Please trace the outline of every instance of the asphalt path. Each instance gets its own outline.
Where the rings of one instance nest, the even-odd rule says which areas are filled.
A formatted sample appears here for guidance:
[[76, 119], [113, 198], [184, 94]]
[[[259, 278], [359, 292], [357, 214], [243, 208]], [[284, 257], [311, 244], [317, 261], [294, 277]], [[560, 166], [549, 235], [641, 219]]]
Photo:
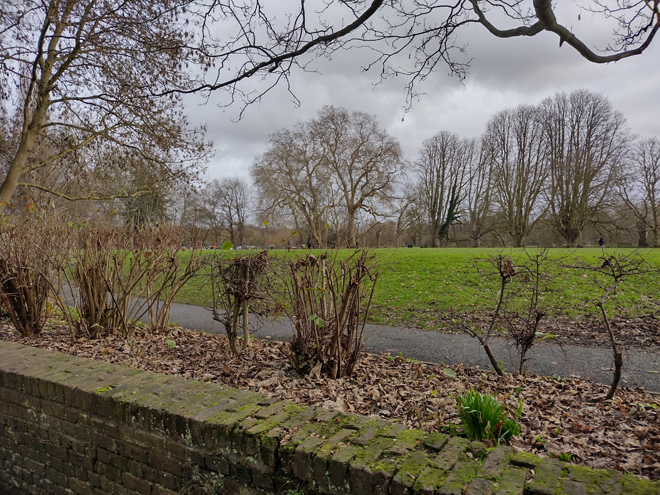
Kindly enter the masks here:
[[[478, 340], [467, 335], [444, 334], [439, 332], [380, 325], [367, 325], [366, 330], [365, 350], [375, 353], [387, 353], [430, 363], [459, 364], [491, 369], [488, 359]], [[605, 384], [611, 384], [613, 369], [613, 356], [610, 348], [594, 348], [571, 345], [560, 346], [545, 341], [535, 345], [528, 353], [527, 372], [548, 376], [572, 376], [586, 378]], [[641, 387], [647, 390], [660, 393], [660, 354], [633, 349], [624, 352], [624, 367], [620, 386]], [[173, 304], [170, 315], [170, 321], [188, 329], [224, 334], [224, 327], [220, 323], [213, 321], [211, 311], [202, 307], [183, 304]], [[258, 322], [251, 331], [258, 338], [277, 340], [289, 340], [293, 334], [293, 328], [286, 318]], [[494, 337], [489, 343], [497, 359], [503, 362], [506, 370], [516, 370], [519, 359], [516, 349], [504, 339]]]

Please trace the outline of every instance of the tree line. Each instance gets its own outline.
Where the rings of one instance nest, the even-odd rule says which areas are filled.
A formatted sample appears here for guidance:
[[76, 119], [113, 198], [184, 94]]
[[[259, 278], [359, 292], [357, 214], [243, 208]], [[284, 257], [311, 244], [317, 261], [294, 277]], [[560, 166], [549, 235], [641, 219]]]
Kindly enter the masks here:
[[414, 160], [406, 160], [396, 139], [380, 128], [373, 116], [336, 107], [324, 107], [315, 118], [272, 133], [268, 150], [256, 158], [250, 170], [252, 184], [238, 177], [214, 182], [197, 194], [194, 219], [197, 225], [205, 225], [219, 236], [235, 243], [320, 246], [392, 246], [493, 245], [522, 246], [527, 244], [568, 245], [595, 244], [599, 238], [642, 246], [658, 246], [660, 183], [660, 141], [656, 138], [638, 138], [632, 134], [622, 113], [615, 111], [606, 97], [582, 89], [569, 94], [559, 93], [535, 105], [524, 105], [500, 111], [491, 117], [479, 138], [463, 138], [449, 131], [441, 131], [424, 141]]
[[[611, 23], [611, 35], [599, 44], [608, 47], [604, 55], [581, 39], [585, 24], [564, 21], [573, 16], [568, 6], [557, 7], [549, 0], [484, 2], [460, 0], [453, 4], [400, 3], [377, 0], [284, 3], [259, 0], [213, 2], [194, 0], [147, 1], [27, 0], [0, 3], [0, 208], [12, 210], [12, 204], [108, 200], [152, 195], [150, 210], [162, 210], [162, 196], [174, 188], [195, 180], [209, 155], [209, 145], [201, 128], [192, 127], [185, 117], [183, 95], [196, 93], [223, 105], [239, 104], [243, 110], [282, 82], [293, 92], [289, 77], [294, 70], [313, 69], [314, 58], [329, 58], [337, 50], [356, 50], [366, 46], [373, 55], [371, 63], [381, 77], [399, 76], [406, 81], [408, 101], [416, 95], [415, 86], [441, 65], [460, 79], [468, 74], [469, 60], [459, 36], [473, 24], [496, 38], [554, 36], [590, 63], [605, 63], [643, 54], [651, 45], [660, 26], [659, 0], [640, 2], [589, 2], [576, 8], [590, 13], [598, 22]], [[361, 193], [360, 177], [340, 186], [349, 239], [353, 241], [352, 227], [381, 191]], [[386, 177], [377, 180], [370, 175], [369, 181], [384, 182], [383, 194], [389, 194], [390, 180]], [[137, 223], [144, 198], [132, 201]], [[264, 81], [255, 89], [244, 85], [249, 78]], [[315, 242], [319, 242], [318, 221], [314, 232]]]

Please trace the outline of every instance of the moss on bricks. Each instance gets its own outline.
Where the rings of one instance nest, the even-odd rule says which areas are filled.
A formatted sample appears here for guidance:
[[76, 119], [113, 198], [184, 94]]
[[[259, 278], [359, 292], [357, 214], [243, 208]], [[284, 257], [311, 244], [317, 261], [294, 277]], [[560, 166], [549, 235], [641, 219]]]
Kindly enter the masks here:
[[656, 495], [660, 494], [660, 482], [652, 482], [633, 477], [633, 476], [627, 474], [623, 476], [622, 489], [622, 494], [629, 495]]
[[466, 458], [455, 467], [455, 469], [450, 472], [441, 490], [442, 495], [462, 495], [466, 487], [472, 479], [476, 477], [477, 472], [479, 465], [477, 461], [471, 458]]
[[399, 423], [392, 423], [385, 427], [379, 435], [392, 438], [396, 438], [401, 433], [408, 430], [408, 428], [405, 424]]
[[481, 478], [474, 478], [468, 485], [465, 490], [464, 495], [493, 495], [494, 484], [492, 481]]
[[370, 443], [373, 439], [387, 431], [389, 424], [387, 421], [379, 419], [374, 419], [364, 425], [359, 431], [359, 436], [355, 439], [354, 443], [358, 445], [366, 445]]
[[620, 492], [621, 483], [623, 476], [622, 472], [606, 469], [593, 469], [583, 466], [570, 464], [564, 469], [564, 473], [569, 480], [587, 485], [588, 491], [599, 494], [602, 493], [606, 495], [613, 495]]
[[425, 439], [424, 444], [425, 447], [431, 450], [438, 452], [445, 446], [449, 439], [448, 435], [437, 432], [433, 432]]
[[351, 462], [356, 453], [357, 448], [352, 446], [338, 446], [337, 450], [327, 462], [327, 472], [328, 488], [330, 492], [348, 493], [350, 487], [348, 470]]
[[561, 495], [562, 491], [560, 481], [564, 464], [559, 461], [551, 459], [543, 459], [536, 465], [534, 477], [528, 486], [528, 495]]
[[232, 429], [234, 425], [257, 413], [262, 407], [253, 403], [242, 404], [242, 407], [235, 407], [228, 409], [213, 416], [208, 419], [208, 422], [218, 426]]
[[244, 431], [245, 439], [245, 450], [246, 454], [256, 456], [257, 460], [270, 468], [274, 468], [276, 464], [276, 459], [281, 440], [284, 436], [284, 430], [280, 428], [280, 425], [292, 416], [301, 411], [304, 407], [290, 402], [281, 409], [279, 413], [257, 421]]
[[509, 466], [504, 471], [500, 480], [496, 485], [494, 492], [495, 495], [523, 495], [525, 487], [525, 485], [529, 475], [529, 469], [511, 466]]
[[412, 495], [412, 490], [417, 478], [424, 468], [429, 465], [429, 458], [425, 451], [414, 451], [402, 462], [392, 481], [391, 488], [392, 495]]
[[433, 459], [434, 464], [441, 469], [448, 471], [452, 469], [469, 447], [470, 443], [468, 439], [457, 437], [451, 437], [442, 449]]
[[264, 406], [266, 406], [254, 416], [259, 419], [264, 419], [276, 414], [283, 410], [286, 406], [294, 404], [290, 401], [285, 400], [281, 400], [276, 402], [272, 402], [268, 404], [264, 404], [264, 401], [261, 401], [257, 404]]
[[483, 443], [479, 441], [472, 441], [470, 444], [469, 451], [474, 457], [479, 459], [483, 459], [489, 451], [488, 447]]
[[349, 468], [349, 476], [352, 493], [375, 494], [388, 493], [391, 480], [396, 470], [396, 463], [392, 458], [383, 458], [383, 453], [391, 449], [394, 442], [393, 438], [377, 436], [366, 445], [357, 448], [354, 459]]
[[[534, 468], [541, 462], [541, 458], [535, 455], [528, 452], [518, 452], [511, 456], [511, 463], [517, 466], [529, 468]], [[508, 449], [513, 452], [513, 449], [509, 447], [497, 447], [500, 448]]]
[[232, 412], [239, 412], [247, 406], [257, 406], [259, 410], [263, 408], [257, 404], [263, 396], [255, 392], [232, 389], [232, 393], [231, 398], [237, 401], [232, 405], [227, 408], [227, 411]]
[[314, 407], [305, 407], [304, 409], [292, 417], [281, 425], [283, 429], [290, 432], [292, 431], [296, 431], [300, 428], [308, 424], [314, 416], [315, 416], [316, 412]]
[[356, 430], [343, 428], [333, 435], [317, 449], [313, 458], [310, 468], [313, 472], [313, 476], [314, 484], [321, 487], [322, 491], [327, 491], [330, 484], [328, 466], [334, 454], [340, 446], [346, 444], [356, 432]]
[[425, 432], [418, 430], [409, 430], [407, 429], [400, 432], [394, 439], [394, 443], [388, 452], [399, 455], [406, 455], [409, 451], [417, 448], [421, 445], [428, 434]]
[[313, 436], [306, 439], [295, 448], [293, 458], [293, 474], [300, 479], [309, 483], [313, 481], [312, 460], [317, 449], [325, 442], [324, 438], [316, 436]]
[[413, 487], [413, 495], [433, 495], [441, 490], [445, 483], [448, 475], [448, 472], [435, 466], [429, 465], [424, 468], [418, 476]]
[[[514, 449], [511, 447], [500, 445], [487, 454], [483, 462], [479, 471], [479, 477], [492, 480], [498, 480], [514, 455]], [[537, 456], [531, 456], [533, 457], [538, 460]]]
[[323, 425], [319, 423], [308, 423], [295, 431], [288, 439], [282, 441], [277, 452], [280, 458], [283, 472], [288, 475], [292, 472], [293, 466], [292, 466], [295, 450], [299, 444], [300, 444], [312, 435], [316, 435], [318, 437], [317, 431], [323, 427]]

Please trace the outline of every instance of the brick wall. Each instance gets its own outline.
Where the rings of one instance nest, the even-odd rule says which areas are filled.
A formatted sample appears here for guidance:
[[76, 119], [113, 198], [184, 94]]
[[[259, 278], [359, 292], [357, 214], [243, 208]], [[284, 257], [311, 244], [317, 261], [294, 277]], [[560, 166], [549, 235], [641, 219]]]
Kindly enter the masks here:
[[286, 494], [296, 488], [312, 494], [397, 495], [439, 494], [472, 495], [503, 494], [522, 495], [605, 493], [660, 495], [660, 486], [610, 470], [594, 470], [516, 452], [506, 446], [489, 450], [479, 442], [410, 430], [396, 423], [309, 408], [256, 394], [74, 357], [0, 341], [0, 494], [179, 494], [216, 493], [249, 495]]

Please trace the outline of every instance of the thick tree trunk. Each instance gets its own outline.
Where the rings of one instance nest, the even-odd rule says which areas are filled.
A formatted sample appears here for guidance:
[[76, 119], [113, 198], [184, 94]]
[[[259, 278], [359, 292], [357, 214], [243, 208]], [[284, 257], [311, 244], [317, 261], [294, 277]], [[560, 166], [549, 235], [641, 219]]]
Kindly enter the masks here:
[[347, 247], [352, 248], [357, 247], [356, 235], [355, 222], [355, 212], [350, 212], [350, 210], [348, 214], [347, 233]]
[[24, 172], [29, 156], [40, 133], [46, 118], [47, 111], [50, 103], [46, 97], [40, 99], [37, 103], [32, 116], [28, 124], [24, 125], [19, 147], [14, 157], [9, 166], [7, 174], [0, 187], [0, 204], [9, 203], [18, 185], [21, 176]]
[[38, 136], [38, 132], [30, 129], [26, 133], [10, 165], [6, 176], [0, 187], [0, 205], [4, 202], [9, 203], [18, 184], [21, 176], [24, 170], [30, 153]]

